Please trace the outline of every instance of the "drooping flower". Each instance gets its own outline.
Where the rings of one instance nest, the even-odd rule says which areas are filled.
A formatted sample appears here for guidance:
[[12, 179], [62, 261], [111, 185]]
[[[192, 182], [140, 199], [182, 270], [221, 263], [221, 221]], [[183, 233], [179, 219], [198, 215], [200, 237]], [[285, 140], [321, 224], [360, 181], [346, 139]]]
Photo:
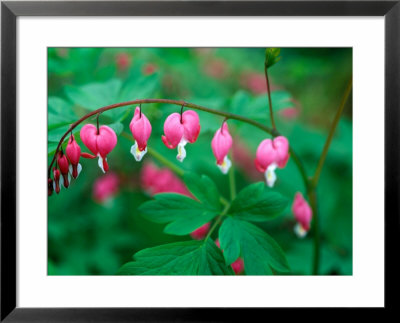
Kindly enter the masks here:
[[[244, 272], [244, 262], [242, 258], [240, 257], [232, 263], [231, 266], [236, 275], [238, 275]], [[215, 241], [215, 242], [219, 249], [220, 247], [221, 249], [220, 244], [218, 237]], [[223, 252], [222, 248], [221, 251]]]
[[269, 187], [273, 187], [277, 177], [275, 173], [276, 168], [284, 168], [289, 158], [289, 143], [287, 139], [282, 136], [278, 136], [272, 140], [268, 139], [263, 140], [259, 145], [257, 149], [255, 163], [257, 170], [264, 173], [265, 175], [266, 182]]
[[54, 188], [54, 185], [53, 187], [54, 183], [53, 180], [50, 178], [48, 178], [48, 196], [51, 196], [53, 192]]
[[54, 188], [53, 186], [54, 192], [55, 190], [57, 194], [60, 192], [61, 185], [60, 187], [60, 172], [55, 166], [53, 169], [53, 173], [54, 183], [53, 181]]
[[62, 185], [66, 188], [70, 187], [69, 186], [69, 163], [67, 157], [63, 152], [62, 150], [57, 153], [57, 163], [63, 179]]
[[201, 240], [205, 238], [208, 232], [210, 227], [210, 222], [206, 223], [191, 233], [190, 234], [191, 237], [196, 240]]
[[157, 168], [154, 164], [150, 162], [146, 162], [141, 170], [140, 177], [141, 187], [151, 195], [167, 192], [173, 193], [177, 193], [191, 197], [193, 196], [189, 192], [184, 184], [172, 171], [167, 168]]
[[[82, 141], [85, 145], [93, 154], [99, 158], [98, 164], [104, 173], [108, 171], [109, 167], [107, 161], [107, 156], [113, 149], [117, 143], [117, 137], [114, 131], [110, 127], [106, 126], [101, 126], [98, 131], [96, 127], [92, 124], [88, 124], [81, 128], [80, 136]], [[81, 154], [81, 155], [86, 157], [86, 155]]]
[[212, 150], [217, 161], [217, 165], [220, 169], [223, 174], [227, 174], [231, 166], [231, 162], [227, 156], [229, 151], [232, 146], [232, 138], [229, 132], [227, 123], [225, 121], [220, 129], [217, 130], [211, 142]]
[[96, 201], [100, 203], [102, 203], [106, 201], [116, 194], [118, 192], [119, 188], [119, 180], [118, 176], [114, 173], [110, 172], [100, 177], [94, 182], [93, 189], [93, 196]]
[[292, 207], [292, 211], [297, 222], [294, 230], [297, 236], [301, 238], [305, 237], [310, 228], [310, 224], [312, 217], [312, 210], [310, 206], [301, 193], [297, 192], [295, 196], [294, 201]]
[[196, 112], [191, 110], [187, 110], [180, 115], [179, 113], [174, 113], [168, 116], [164, 124], [164, 129], [165, 137], [163, 134], [162, 139], [163, 142], [168, 148], [173, 149], [178, 147], [178, 152], [177, 159], [182, 162], [186, 156], [185, 144], [189, 143], [193, 143], [197, 140], [200, 130], [199, 116]]
[[131, 153], [134, 157], [136, 161], [140, 161], [147, 152], [147, 142], [151, 134], [152, 128], [150, 123], [146, 116], [141, 112], [141, 107], [136, 107], [134, 115], [130, 123], [130, 129], [135, 140], [135, 144], [131, 148]]
[[77, 178], [82, 169], [82, 167], [80, 163], [79, 162], [81, 154], [81, 149], [77, 142], [76, 141], [73, 135], [71, 133], [71, 136], [68, 142], [66, 149], [66, 154], [71, 164], [69, 167], [69, 172], [72, 173], [73, 178]]

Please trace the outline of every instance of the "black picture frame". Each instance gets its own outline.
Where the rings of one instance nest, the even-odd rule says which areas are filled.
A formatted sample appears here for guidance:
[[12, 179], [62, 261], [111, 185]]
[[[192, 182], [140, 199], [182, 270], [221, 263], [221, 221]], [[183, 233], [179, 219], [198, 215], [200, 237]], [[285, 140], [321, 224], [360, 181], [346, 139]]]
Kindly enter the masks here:
[[[41, 2], [5, 1], [1, 3], [1, 322], [81, 322], [94, 321], [99, 322], [160, 321], [234, 321], [240, 318], [238, 311], [246, 315], [265, 315], [262, 309], [240, 309], [216, 308], [212, 309], [176, 308], [43, 308], [16, 308], [17, 293], [16, 288], [16, 129], [16, 19], [20, 16], [384, 16], [385, 22], [385, 307], [385, 311], [396, 310], [397, 304], [395, 292], [399, 286], [398, 269], [395, 263], [398, 257], [400, 223], [399, 210], [400, 149], [399, 145], [400, 73], [400, 0], [394, 1], [111, 1], [63, 2], [49, 1]], [[287, 309], [268, 309], [287, 313]], [[382, 315], [382, 309], [377, 309], [377, 315]], [[329, 310], [332, 316], [341, 315]]]

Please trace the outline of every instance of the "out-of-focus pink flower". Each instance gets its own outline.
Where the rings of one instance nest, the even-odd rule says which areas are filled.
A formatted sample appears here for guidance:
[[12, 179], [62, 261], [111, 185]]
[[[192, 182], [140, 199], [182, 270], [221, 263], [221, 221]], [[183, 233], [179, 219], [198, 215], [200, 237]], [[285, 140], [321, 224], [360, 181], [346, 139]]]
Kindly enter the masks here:
[[65, 188], [68, 188], [69, 186], [69, 163], [67, 157], [63, 152], [62, 150], [57, 153], [57, 163], [63, 179], [62, 183]]
[[215, 58], [205, 63], [204, 70], [205, 74], [213, 78], [218, 79], [223, 79], [227, 77], [228, 73], [228, 66], [225, 60], [217, 58]]
[[302, 238], [306, 235], [310, 228], [310, 224], [312, 217], [312, 210], [308, 203], [300, 192], [297, 192], [295, 196], [294, 201], [292, 207], [292, 211], [297, 222], [297, 224], [295, 227], [295, 232], [297, 236]]
[[295, 107], [291, 107], [287, 108], [284, 109], [280, 110], [279, 109], [279, 113], [283, 118], [288, 119], [294, 119], [298, 117], [299, 113], [299, 109]]
[[150, 75], [154, 73], [158, 70], [158, 66], [152, 63], [147, 63], [149, 64], [144, 65], [142, 69], [143, 76], [144, 75]]
[[[109, 167], [107, 161], [107, 156], [113, 149], [117, 143], [117, 137], [113, 129], [107, 126], [101, 126], [98, 131], [96, 127], [92, 124], [88, 124], [81, 128], [80, 135], [82, 141], [85, 145], [93, 154], [99, 158], [98, 164], [104, 173], [108, 171]], [[89, 159], [94, 157], [90, 155], [85, 153], [85, 155], [81, 153], [81, 156], [86, 157], [89, 155]]]
[[182, 162], [186, 156], [185, 144], [189, 143], [193, 143], [197, 140], [200, 130], [199, 116], [196, 112], [191, 110], [187, 110], [181, 115], [178, 113], [174, 113], [168, 116], [164, 124], [164, 131], [165, 135], [162, 136], [162, 141], [168, 148], [173, 149], [178, 146], [178, 152], [177, 159]]
[[101, 203], [104, 202], [114, 196], [119, 190], [119, 179], [118, 177], [115, 173], [111, 172], [100, 177], [94, 182], [93, 189], [93, 196], [96, 201]]
[[235, 137], [232, 148], [233, 158], [235, 162], [250, 179], [254, 180], [259, 181], [262, 176], [254, 167], [254, 159], [252, 153], [240, 137]]
[[242, 80], [242, 85], [249, 90], [254, 94], [258, 95], [263, 94], [267, 92], [267, 89], [265, 75], [263, 74], [252, 72], [247, 72], [249, 73], [244, 73], [241, 78]]
[[81, 154], [81, 150], [73, 135], [71, 133], [71, 136], [68, 142], [66, 149], [66, 154], [71, 164], [69, 168], [70, 173], [72, 173], [73, 178], [77, 178], [82, 168], [81, 164], [79, 162]]
[[191, 237], [196, 240], [200, 240], [204, 239], [208, 232], [210, 227], [210, 223], [208, 222], [194, 231], [190, 234]]
[[220, 169], [223, 174], [227, 174], [231, 166], [231, 162], [227, 156], [229, 151], [232, 146], [232, 138], [229, 132], [227, 123], [225, 121], [220, 129], [217, 130], [212, 140], [211, 144], [213, 153], [217, 161], [217, 165]]
[[131, 58], [129, 54], [125, 53], [118, 53], [116, 56], [116, 62], [118, 70], [123, 71], [127, 69], [130, 66], [131, 62]]
[[[232, 263], [231, 266], [236, 275], [238, 275], [244, 272], [244, 262], [242, 258], [240, 257]], [[219, 249], [220, 247], [221, 249], [220, 244], [218, 237], [215, 241], [215, 242]], [[223, 250], [222, 251], [223, 253]]]
[[268, 139], [263, 140], [259, 145], [257, 149], [255, 163], [256, 167], [259, 172], [263, 172], [265, 175], [266, 182], [269, 187], [273, 187], [277, 177], [276, 178], [275, 170], [277, 167], [284, 168], [289, 158], [289, 144], [288, 139], [282, 136], [278, 136], [272, 140]]
[[134, 115], [130, 123], [130, 129], [135, 140], [135, 144], [131, 148], [131, 153], [134, 157], [136, 161], [140, 161], [147, 152], [147, 142], [151, 134], [152, 128], [150, 123], [146, 116], [142, 113], [140, 107], [136, 107]]
[[154, 164], [150, 162], [146, 162], [141, 169], [140, 180], [142, 188], [146, 191], [151, 195], [164, 192], [177, 193], [191, 197], [193, 196], [189, 192], [184, 184], [172, 171], [167, 168], [157, 168]]

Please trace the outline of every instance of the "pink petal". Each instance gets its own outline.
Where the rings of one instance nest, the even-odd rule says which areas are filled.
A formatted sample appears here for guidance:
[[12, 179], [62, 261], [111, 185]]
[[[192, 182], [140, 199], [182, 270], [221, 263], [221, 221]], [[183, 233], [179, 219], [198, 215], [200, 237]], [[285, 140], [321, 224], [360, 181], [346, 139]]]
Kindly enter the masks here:
[[99, 154], [98, 153], [97, 142], [97, 129], [94, 125], [90, 124], [86, 124], [88, 125], [83, 126], [80, 132], [80, 137], [85, 146], [95, 155]]
[[277, 153], [273, 147], [271, 139], [264, 139], [259, 145], [256, 152], [256, 158], [255, 162], [257, 169], [261, 172], [265, 172], [265, 171], [268, 167], [270, 165], [276, 161], [277, 157]]
[[68, 158], [72, 165], [77, 165], [79, 162], [81, 154], [81, 150], [73, 135], [72, 135], [68, 141], [68, 143], [66, 149], [66, 154]]
[[198, 136], [200, 132], [200, 127], [199, 118], [198, 114], [194, 111], [190, 110], [188, 110], [182, 113], [182, 120], [184, 128], [184, 135], [185, 139], [191, 143], [194, 143], [197, 139]]
[[227, 123], [225, 121], [222, 126], [222, 130], [221, 128], [217, 130], [212, 140], [211, 144], [214, 155], [217, 160], [217, 164], [221, 165], [222, 164], [224, 159], [227, 155], [229, 151], [232, 146], [232, 138], [229, 132]]
[[97, 137], [97, 143], [98, 153], [104, 158], [111, 152], [116, 145], [117, 143], [117, 137], [114, 131], [110, 127], [106, 126], [101, 126], [99, 129], [99, 134]]
[[165, 136], [162, 136], [162, 140], [167, 147], [172, 149], [176, 147], [178, 145], [182, 138], [184, 133], [184, 128], [180, 121], [180, 114], [178, 113], [174, 113], [170, 115], [169, 115], [166, 120], [164, 124], [164, 130]]
[[312, 210], [308, 203], [300, 192], [297, 192], [292, 206], [292, 211], [294, 215], [296, 220], [300, 223], [304, 230], [308, 231], [310, 227], [310, 223], [312, 218]]
[[147, 145], [147, 142], [151, 134], [152, 128], [150, 123], [146, 116], [142, 113], [140, 117], [140, 108], [136, 107], [135, 111], [134, 116], [130, 124], [130, 129], [134, 138], [136, 141], [138, 145], [140, 151], [146, 150], [145, 149]]

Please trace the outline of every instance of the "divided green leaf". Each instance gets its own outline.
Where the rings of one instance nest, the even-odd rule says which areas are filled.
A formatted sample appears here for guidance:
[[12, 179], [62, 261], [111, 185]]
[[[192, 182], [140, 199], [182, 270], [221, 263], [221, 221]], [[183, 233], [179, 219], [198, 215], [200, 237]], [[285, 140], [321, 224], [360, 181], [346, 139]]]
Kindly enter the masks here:
[[184, 195], [173, 193], [163, 193], [154, 195], [154, 200], [143, 203], [139, 208], [139, 210], [143, 216], [151, 221], [158, 223], [168, 223], [164, 230], [167, 234], [184, 235], [189, 234], [211, 220], [220, 213], [219, 211]]
[[190, 241], [172, 243], [142, 250], [136, 253], [133, 258], [135, 260], [127, 263], [121, 267], [118, 273], [120, 275], [233, 275], [232, 269], [226, 265], [221, 251], [210, 238], [204, 241], [198, 241], [194, 240]]
[[282, 213], [288, 204], [288, 200], [280, 194], [266, 188], [264, 182], [258, 182], [248, 186], [241, 191], [239, 193], [233, 201], [229, 210], [228, 213], [237, 218], [249, 221], [259, 222], [273, 219]]
[[219, 239], [224, 256], [227, 264], [231, 264], [240, 256], [242, 257], [245, 265], [245, 271], [247, 275], [266, 275], [273, 274], [272, 268], [278, 272], [286, 272], [290, 271], [289, 266], [284, 253], [276, 241], [271, 238], [268, 234], [256, 226], [248, 222], [237, 219], [229, 216], [222, 224], [219, 231]]
[[208, 177], [204, 175], [200, 176], [194, 173], [190, 173], [186, 172], [183, 177], [185, 184], [190, 192], [201, 202], [216, 210], [221, 210], [220, 195], [217, 188], [216, 184]]

